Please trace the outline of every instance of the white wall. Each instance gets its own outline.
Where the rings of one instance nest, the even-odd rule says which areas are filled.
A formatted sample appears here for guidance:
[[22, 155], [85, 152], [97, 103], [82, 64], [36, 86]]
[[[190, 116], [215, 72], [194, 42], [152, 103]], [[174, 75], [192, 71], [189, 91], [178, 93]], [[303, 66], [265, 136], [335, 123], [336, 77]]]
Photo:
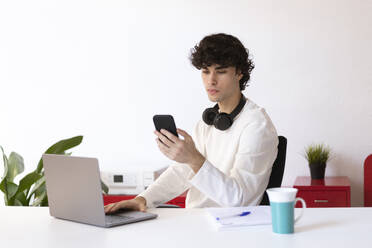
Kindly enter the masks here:
[[80, 134], [84, 136], [83, 144], [73, 150], [75, 155], [98, 156], [103, 170], [119, 169], [128, 166], [145, 166], [170, 162], [157, 149], [153, 132], [152, 115], [159, 113], [173, 114], [178, 126], [190, 132], [204, 109], [211, 105], [204, 92], [199, 73], [188, 62], [189, 50], [205, 35], [217, 32], [225, 32], [238, 36], [250, 50], [256, 65], [252, 75], [251, 85], [244, 93], [267, 110], [279, 132], [289, 139], [284, 185], [292, 185], [296, 176], [310, 174], [302, 154], [304, 146], [314, 142], [325, 142], [333, 148], [334, 158], [328, 165], [326, 175], [348, 175], [352, 183], [352, 206], [361, 206], [363, 202], [363, 160], [372, 150], [372, 123], [371, 22], [372, 1], [321, 0], [223, 1], [75, 1], [27, 0], [13, 1], [0, 0], [0, 106], [1, 110], [0, 143], [8, 152], [15, 150], [25, 157], [27, 171], [33, 170], [43, 151], [55, 141]]

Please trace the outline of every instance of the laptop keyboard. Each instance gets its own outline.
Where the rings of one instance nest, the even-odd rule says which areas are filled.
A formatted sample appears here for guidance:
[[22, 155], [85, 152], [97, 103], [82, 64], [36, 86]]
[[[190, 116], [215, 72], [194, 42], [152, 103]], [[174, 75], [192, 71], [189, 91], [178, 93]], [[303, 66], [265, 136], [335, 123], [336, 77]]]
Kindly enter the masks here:
[[133, 217], [127, 216], [111, 215], [106, 215], [105, 218], [106, 223], [109, 224], [123, 223], [123, 221], [129, 220], [135, 218]]

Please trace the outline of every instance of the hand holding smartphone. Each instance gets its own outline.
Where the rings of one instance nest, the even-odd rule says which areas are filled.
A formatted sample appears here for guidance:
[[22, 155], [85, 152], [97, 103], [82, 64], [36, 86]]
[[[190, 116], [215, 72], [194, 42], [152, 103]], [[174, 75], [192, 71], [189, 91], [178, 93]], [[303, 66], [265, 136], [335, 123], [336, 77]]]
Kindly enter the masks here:
[[153, 120], [156, 130], [160, 132], [161, 129], [165, 129], [173, 134], [177, 137], [179, 137], [178, 135], [176, 126], [173, 118], [172, 115], [154, 115], [153, 118]]

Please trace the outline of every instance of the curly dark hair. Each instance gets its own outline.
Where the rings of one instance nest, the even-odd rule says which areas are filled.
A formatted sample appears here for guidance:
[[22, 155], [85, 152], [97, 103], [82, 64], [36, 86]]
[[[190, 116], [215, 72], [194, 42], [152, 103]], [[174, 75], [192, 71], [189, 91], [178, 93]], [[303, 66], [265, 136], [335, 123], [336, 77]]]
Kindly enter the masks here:
[[244, 75], [239, 82], [241, 91], [245, 89], [250, 79], [250, 75], [254, 67], [253, 61], [249, 57], [249, 50], [245, 48], [241, 42], [234, 36], [222, 33], [219, 33], [206, 36], [196, 45], [191, 50], [190, 60], [193, 66], [199, 70], [215, 64], [222, 66], [232, 66], [236, 68], [237, 72], [239, 71]]

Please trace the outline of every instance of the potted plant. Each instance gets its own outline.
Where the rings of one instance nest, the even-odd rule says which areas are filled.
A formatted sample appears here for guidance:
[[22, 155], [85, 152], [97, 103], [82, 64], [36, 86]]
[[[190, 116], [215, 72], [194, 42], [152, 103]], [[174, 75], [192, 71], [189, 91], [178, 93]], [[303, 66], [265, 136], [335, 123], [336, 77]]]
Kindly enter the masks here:
[[[5, 205], [10, 206], [48, 206], [48, 201], [46, 191], [43, 163], [41, 158], [36, 169], [22, 178], [18, 184], [14, 181], [15, 177], [24, 171], [24, 162], [22, 156], [15, 152], [11, 152], [9, 156], [6, 155], [2, 147], [0, 145], [0, 150], [2, 151], [2, 155], [4, 166], [4, 174], [0, 182], [0, 189], [4, 194]], [[47, 154], [58, 154], [71, 155], [71, 153], [65, 151], [79, 145], [82, 142], [83, 136], [77, 136], [68, 139], [62, 140], [49, 147], [45, 152]], [[107, 186], [101, 182], [102, 189], [105, 193], [109, 192]]]
[[324, 179], [325, 171], [327, 162], [330, 156], [330, 150], [329, 146], [325, 146], [324, 144], [316, 144], [314, 145], [310, 145], [305, 148], [305, 152], [304, 156], [307, 160], [309, 165], [311, 177], [311, 179]]

